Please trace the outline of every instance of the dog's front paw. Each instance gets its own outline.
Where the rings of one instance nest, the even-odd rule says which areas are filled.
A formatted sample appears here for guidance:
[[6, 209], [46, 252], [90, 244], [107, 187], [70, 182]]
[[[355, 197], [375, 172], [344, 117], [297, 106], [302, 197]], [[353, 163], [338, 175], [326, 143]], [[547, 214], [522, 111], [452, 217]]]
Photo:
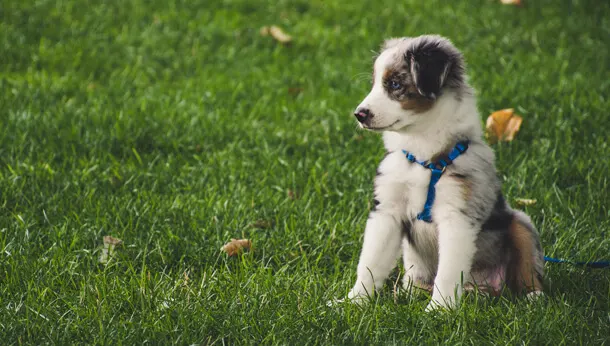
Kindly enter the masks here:
[[433, 294], [432, 298], [424, 311], [429, 312], [443, 310], [450, 310], [456, 308], [457, 304], [455, 298], [451, 296], [442, 296], [439, 294]]
[[351, 291], [347, 298], [341, 299], [334, 299], [327, 302], [327, 306], [330, 307], [335, 307], [341, 304], [346, 303], [351, 303], [360, 304], [365, 303], [368, 301], [369, 297], [368, 295], [354, 295]]

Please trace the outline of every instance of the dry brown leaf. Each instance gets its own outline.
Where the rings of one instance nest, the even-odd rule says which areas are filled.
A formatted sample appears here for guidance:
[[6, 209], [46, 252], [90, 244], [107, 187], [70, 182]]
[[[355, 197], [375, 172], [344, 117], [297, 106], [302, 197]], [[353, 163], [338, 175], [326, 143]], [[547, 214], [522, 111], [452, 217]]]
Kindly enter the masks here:
[[274, 222], [269, 220], [260, 219], [256, 221], [253, 223], [249, 225], [254, 228], [265, 229], [272, 228], [274, 224]]
[[227, 243], [222, 247], [221, 246], [221, 251], [222, 251], [226, 252], [229, 256], [233, 256], [239, 254], [242, 250], [243, 249], [250, 249], [252, 244], [250, 240], [246, 239], [231, 239], [231, 241]]
[[289, 87], [288, 89], [288, 93], [292, 96], [297, 96], [304, 90], [300, 87]]
[[522, 117], [514, 113], [514, 109], [503, 109], [493, 113], [487, 118], [486, 127], [488, 136], [493, 141], [512, 141], [519, 130], [522, 122]]
[[514, 200], [516, 204], [522, 206], [528, 206], [536, 204], [537, 200], [535, 199], [528, 199], [522, 198], [518, 198]]
[[122, 240], [111, 236], [103, 236], [103, 246], [101, 254], [100, 252], [99, 262], [103, 264], [107, 264], [115, 253], [115, 249], [122, 244]]
[[283, 44], [287, 44], [291, 42], [292, 41], [292, 37], [284, 32], [280, 27], [274, 25], [272, 26], [263, 26], [259, 31], [261, 36], [266, 36], [271, 35], [274, 39]]
[[501, 0], [501, 3], [507, 5], [512, 5], [519, 6], [523, 3], [522, 2], [521, 0]]

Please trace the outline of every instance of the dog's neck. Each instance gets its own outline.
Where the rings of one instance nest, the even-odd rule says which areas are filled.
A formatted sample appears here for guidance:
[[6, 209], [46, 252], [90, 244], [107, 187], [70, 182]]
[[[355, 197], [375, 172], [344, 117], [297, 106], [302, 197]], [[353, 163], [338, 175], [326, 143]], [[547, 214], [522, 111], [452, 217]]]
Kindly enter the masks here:
[[478, 142], [483, 135], [474, 97], [456, 98], [451, 95], [443, 95], [444, 100], [439, 99], [438, 104], [425, 114], [415, 115], [426, 118], [402, 131], [385, 131], [383, 137], [386, 150], [391, 151], [407, 150], [420, 160], [431, 160], [451, 150], [457, 142], [468, 140]]

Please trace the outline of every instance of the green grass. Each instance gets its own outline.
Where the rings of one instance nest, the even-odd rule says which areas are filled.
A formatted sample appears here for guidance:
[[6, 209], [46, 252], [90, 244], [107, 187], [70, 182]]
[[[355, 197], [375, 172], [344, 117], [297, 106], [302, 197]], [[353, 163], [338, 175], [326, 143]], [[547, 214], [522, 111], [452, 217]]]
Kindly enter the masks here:
[[[325, 302], [345, 295], [353, 283], [376, 167], [384, 152], [378, 135], [357, 131], [351, 112], [368, 91], [373, 52], [385, 37], [437, 33], [450, 37], [466, 56], [472, 85], [478, 90], [481, 121], [492, 111], [513, 106], [525, 119], [516, 141], [494, 146], [506, 196], [512, 203], [517, 197], [538, 199], [535, 205], [525, 208], [539, 228], [546, 254], [580, 260], [610, 258], [610, 135], [610, 3], [606, 1], [527, 1], [525, 8], [500, 5], [499, 1], [381, 1], [295, 0], [92, 1], [4, 0], [0, 6], [0, 337], [2, 344], [306, 344], [530, 344], [535, 345], [610, 344], [610, 271], [589, 270], [567, 265], [547, 265], [547, 297], [534, 303], [508, 298], [488, 299], [470, 293], [456, 312], [425, 314], [427, 294], [393, 297], [391, 281], [372, 305], [328, 308]], [[282, 46], [258, 33], [260, 26], [278, 23], [295, 37], [292, 46]], [[108, 266], [97, 263], [104, 234], [121, 238], [125, 243]], [[252, 238], [255, 250], [230, 259], [218, 249], [231, 238]]]

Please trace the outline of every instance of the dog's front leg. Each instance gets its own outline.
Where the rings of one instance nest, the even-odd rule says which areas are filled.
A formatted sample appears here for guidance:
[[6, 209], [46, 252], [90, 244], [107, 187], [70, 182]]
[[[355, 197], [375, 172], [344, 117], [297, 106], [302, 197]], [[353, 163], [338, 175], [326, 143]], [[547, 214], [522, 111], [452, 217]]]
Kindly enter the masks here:
[[476, 244], [477, 231], [467, 219], [464, 215], [458, 212], [452, 212], [439, 218], [438, 227], [439, 256], [438, 269], [435, 279], [432, 298], [426, 310], [429, 311], [439, 307], [446, 308], [453, 308], [457, 306], [461, 297], [463, 290], [463, 284], [470, 279], [470, 273], [476, 250]]
[[357, 270], [357, 279], [354, 286], [348, 295], [348, 299], [360, 299], [373, 294], [375, 289], [381, 288], [389, 275], [391, 270], [396, 266], [397, 259], [400, 252], [401, 240], [401, 223], [392, 216], [378, 211], [373, 211], [370, 216], [367, 222], [365, 232], [363, 246]]

